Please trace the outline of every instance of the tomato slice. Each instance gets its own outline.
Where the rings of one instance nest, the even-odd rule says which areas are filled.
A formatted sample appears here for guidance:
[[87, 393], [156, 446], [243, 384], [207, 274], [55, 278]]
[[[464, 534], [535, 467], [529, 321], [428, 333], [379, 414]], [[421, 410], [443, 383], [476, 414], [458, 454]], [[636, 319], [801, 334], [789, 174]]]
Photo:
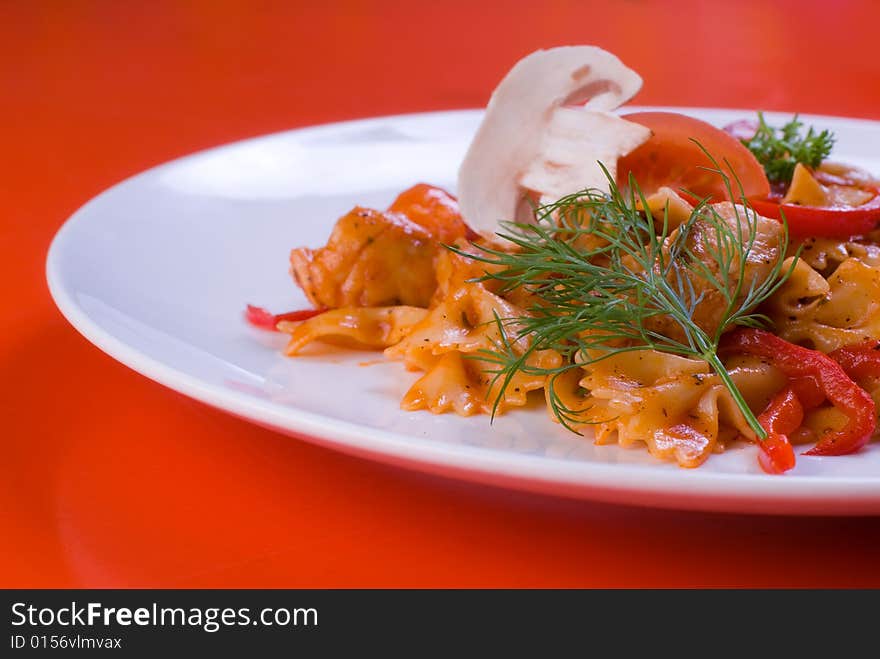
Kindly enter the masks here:
[[619, 160], [617, 178], [619, 185], [626, 186], [630, 172], [646, 196], [663, 186], [686, 190], [698, 197], [710, 197], [715, 201], [729, 199], [728, 193], [721, 176], [705, 169], [716, 167], [694, 139], [718, 162], [730, 177], [734, 199], [741, 199], [743, 192], [746, 197], [763, 197], [769, 195], [770, 187], [763, 168], [754, 156], [741, 142], [724, 131], [705, 122], [682, 114], [666, 112], [637, 112], [622, 117], [648, 127], [653, 133], [647, 142]]

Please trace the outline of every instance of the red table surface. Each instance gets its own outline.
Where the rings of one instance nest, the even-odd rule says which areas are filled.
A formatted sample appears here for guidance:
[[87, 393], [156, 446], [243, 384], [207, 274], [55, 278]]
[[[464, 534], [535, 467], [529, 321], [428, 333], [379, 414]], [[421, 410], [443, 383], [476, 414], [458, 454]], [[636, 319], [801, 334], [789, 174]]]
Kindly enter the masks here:
[[201, 405], [146, 379], [107, 357], [77, 334], [56, 311], [44, 283], [44, 258], [50, 239], [67, 216], [99, 191], [145, 168], [198, 149], [291, 127], [364, 116], [484, 105], [493, 86], [518, 58], [542, 46], [592, 42], [616, 53], [646, 80], [638, 103], [757, 108], [880, 118], [880, 3], [855, 1], [731, 2], [365, 2], [19, 2], [0, 3], [0, 85], [3, 134], [0, 173], [3, 287], [0, 398], [4, 422], [0, 512], [2, 516], [0, 585], [8, 587], [324, 587], [497, 586], [880, 586], [880, 518], [777, 518], [658, 511], [548, 498], [451, 481], [357, 459], [270, 432]]

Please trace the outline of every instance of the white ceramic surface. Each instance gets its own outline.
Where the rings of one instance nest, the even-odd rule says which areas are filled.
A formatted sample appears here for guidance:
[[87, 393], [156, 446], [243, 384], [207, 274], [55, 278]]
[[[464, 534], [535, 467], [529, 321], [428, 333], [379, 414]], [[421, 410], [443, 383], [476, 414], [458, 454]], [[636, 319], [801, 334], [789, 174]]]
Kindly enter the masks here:
[[[420, 180], [452, 189], [457, 167], [481, 115], [473, 110], [370, 119], [285, 132], [213, 149], [165, 164], [125, 181], [92, 200], [71, 217], [57, 234], [48, 255], [47, 272], [51, 292], [62, 313], [81, 333], [107, 353], [145, 376], [205, 403], [285, 433], [351, 453], [422, 470], [519, 489], [644, 506], [761, 513], [812, 514], [880, 514], [880, 443], [854, 456], [830, 458], [800, 457], [796, 469], [781, 478], [761, 474], [753, 446], [744, 445], [712, 458], [698, 470], [687, 470], [655, 461], [645, 450], [593, 445], [550, 422], [540, 400], [529, 409], [513, 411], [490, 424], [488, 418], [401, 412], [398, 401], [417, 376], [396, 363], [376, 363], [379, 354], [332, 350], [292, 360], [279, 354], [285, 338], [248, 327], [241, 315], [247, 302], [279, 311], [307, 306], [304, 297], [287, 276], [288, 252], [295, 245], [321, 246], [337, 218], [356, 204], [384, 208], [399, 191]], [[837, 133], [836, 157], [880, 173], [880, 122], [805, 116], [804, 120]], [[743, 111], [678, 109], [720, 125], [752, 114]], [[773, 121], [789, 118], [770, 114]]]

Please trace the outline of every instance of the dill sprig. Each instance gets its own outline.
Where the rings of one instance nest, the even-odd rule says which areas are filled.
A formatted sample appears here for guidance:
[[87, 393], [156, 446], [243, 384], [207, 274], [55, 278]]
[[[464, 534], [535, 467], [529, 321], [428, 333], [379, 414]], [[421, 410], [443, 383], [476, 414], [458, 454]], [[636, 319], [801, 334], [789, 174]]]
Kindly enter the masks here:
[[770, 182], [786, 184], [791, 182], [796, 164], [800, 163], [815, 169], [830, 155], [835, 139], [834, 135], [828, 130], [818, 132], [810, 126], [805, 135], [800, 134], [804, 125], [796, 115], [779, 129], [767, 125], [763, 113], [758, 112], [758, 125], [754, 136], [742, 142], [755, 156], [764, 168]]
[[[459, 252], [493, 266], [477, 281], [500, 281], [501, 294], [520, 288], [533, 296], [527, 315], [515, 318], [495, 318], [501, 337], [492, 351], [484, 351], [477, 358], [490, 364], [489, 372], [502, 381], [495, 408], [516, 372], [548, 376], [548, 403], [559, 421], [575, 433], [580, 413], [567, 407], [556, 389], [558, 379], [567, 372], [625, 352], [654, 350], [706, 361], [724, 383], [752, 430], [761, 440], [767, 436], [717, 355], [722, 333], [734, 326], [761, 327], [770, 321], [753, 309], [770, 297], [791, 273], [782, 269], [789, 238], [785, 222], [777, 259], [764, 279], [747, 281], [748, 255], [756, 244], [758, 215], [747, 205], [735, 206], [736, 226], [732, 226], [704, 198], [681, 226], [670, 227], [668, 204], [659, 223], [650, 215], [646, 199], [631, 175], [628, 192], [621, 191], [603, 165], [611, 193], [589, 188], [536, 208], [534, 224], [507, 222], [498, 236], [517, 247], [511, 252], [480, 245], [481, 254]], [[693, 320], [695, 310], [708, 291], [719, 292], [723, 309], [716, 329], [708, 332]], [[528, 364], [532, 352], [552, 348], [564, 357], [562, 366], [548, 370]], [[713, 159], [716, 174], [723, 177], [731, 199], [735, 199], [729, 178]], [[694, 285], [698, 278], [709, 284], [706, 290]], [[662, 316], [665, 324], [652, 324], [652, 319]], [[678, 331], [661, 331], [657, 328], [671, 326]], [[694, 252], [696, 240], [702, 256]], [[526, 338], [529, 347], [520, 348]]]

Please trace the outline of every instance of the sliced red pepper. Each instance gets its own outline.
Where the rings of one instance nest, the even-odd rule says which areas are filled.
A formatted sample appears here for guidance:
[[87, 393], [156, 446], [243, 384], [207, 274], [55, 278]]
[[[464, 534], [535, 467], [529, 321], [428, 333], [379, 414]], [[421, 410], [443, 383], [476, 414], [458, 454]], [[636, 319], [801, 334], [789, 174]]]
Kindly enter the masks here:
[[869, 441], [876, 427], [876, 414], [874, 401], [868, 393], [854, 382], [837, 362], [823, 353], [792, 344], [764, 330], [744, 328], [725, 335], [722, 346], [723, 351], [755, 355], [769, 361], [791, 379], [800, 380], [798, 386], [805, 390], [812, 386], [810, 379], [826, 399], [847, 416], [847, 422], [841, 430], [826, 432], [812, 449], [805, 453], [811, 455], [841, 455], [857, 451]]
[[310, 309], [300, 310], [278, 314], [271, 314], [267, 309], [248, 304], [246, 310], [245, 315], [248, 322], [257, 327], [275, 331], [279, 322], [284, 321], [302, 321], [315, 316], [325, 311], [321, 309]]
[[759, 463], [766, 473], [781, 474], [795, 466], [795, 455], [788, 436], [799, 428], [803, 421], [804, 409], [792, 386], [788, 386], [777, 394], [770, 402], [766, 409], [758, 417], [759, 424], [767, 431], [768, 437], [759, 443]]
[[797, 204], [782, 204], [771, 198], [749, 197], [749, 205], [759, 214], [767, 218], [781, 219], [783, 212], [787, 221], [790, 235], [797, 238], [822, 237], [845, 239], [866, 234], [876, 228], [880, 222], [880, 194], [874, 189], [875, 196], [864, 204], [850, 208], [801, 206]]
[[880, 377], [880, 342], [873, 340], [866, 340], [865, 342], [849, 345], [829, 353], [829, 357], [835, 360], [852, 379], [860, 382], [869, 377]]
[[789, 385], [797, 396], [805, 411], [810, 410], [818, 406], [826, 400], [826, 397], [822, 391], [815, 377], [810, 376], [791, 379]]
[[[781, 204], [781, 197], [765, 196], [750, 196], [748, 200], [753, 209], [762, 216], [779, 220], [784, 212], [791, 236], [800, 238], [815, 237], [824, 237], [846, 239], [855, 236], [863, 235], [876, 228], [880, 222], [880, 188], [863, 185], [857, 185], [862, 189], [873, 192], [875, 196], [864, 204], [852, 208], [829, 207], [813, 207], [796, 204]], [[731, 123], [723, 128], [726, 132], [742, 141], [751, 139], [757, 130], [758, 121], [747, 119]], [[852, 181], [817, 170], [815, 177], [827, 183], [842, 185], [856, 185]]]

